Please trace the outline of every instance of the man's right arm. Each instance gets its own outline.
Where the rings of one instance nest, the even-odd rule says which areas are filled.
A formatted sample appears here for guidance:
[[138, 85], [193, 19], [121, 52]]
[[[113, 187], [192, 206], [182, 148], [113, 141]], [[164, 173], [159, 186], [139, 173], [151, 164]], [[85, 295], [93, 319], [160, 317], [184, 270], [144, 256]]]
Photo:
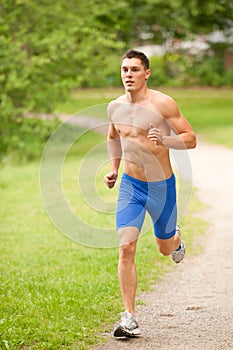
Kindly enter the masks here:
[[111, 172], [106, 175], [105, 174], [104, 180], [105, 184], [110, 188], [114, 187], [115, 184], [118, 176], [118, 171], [120, 164], [122, 154], [121, 143], [119, 134], [116, 129], [115, 126], [111, 120], [111, 115], [109, 112], [109, 117], [110, 121], [109, 125], [107, 138], [108, 148], [108, 152], [111, 164]]

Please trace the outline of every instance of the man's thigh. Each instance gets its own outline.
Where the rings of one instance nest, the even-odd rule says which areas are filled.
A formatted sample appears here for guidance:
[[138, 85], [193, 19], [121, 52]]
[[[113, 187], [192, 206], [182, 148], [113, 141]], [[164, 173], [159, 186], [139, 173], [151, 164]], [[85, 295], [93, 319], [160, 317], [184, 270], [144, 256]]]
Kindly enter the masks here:
[[129, 243], [137, 241], [139, 237], [140, 233], [139, 229], [137, 227], [129, 226], [127, 227], [123, 227], [119, 229], [118, 228], [119, 245], [121, 246], [129, 244]]

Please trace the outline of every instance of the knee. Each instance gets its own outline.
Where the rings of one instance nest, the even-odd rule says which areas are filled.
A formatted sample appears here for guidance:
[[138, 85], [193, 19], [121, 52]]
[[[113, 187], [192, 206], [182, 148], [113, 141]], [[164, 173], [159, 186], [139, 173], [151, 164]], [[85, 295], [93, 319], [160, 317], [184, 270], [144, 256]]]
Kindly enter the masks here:
[[120, 246], [119, 251], [119, 260], [123, 263], [125, 264], [134, 260], [134, 258], [136, 250], [136, 242], [130, 242], [130, 243]]
[[158, 246], [159, 252], [164, 256], [169, 256], [172, 252], [171, 248], [166, 246], [160, 246], [162, 245]]
[[161, 239], [157, 238], [157, 242], [158, 248], [161, 254], [165, 256], [168, 256], [177, 248], [178, 244], [176, 241], [175, 236], [172, 237], [166, 240]]

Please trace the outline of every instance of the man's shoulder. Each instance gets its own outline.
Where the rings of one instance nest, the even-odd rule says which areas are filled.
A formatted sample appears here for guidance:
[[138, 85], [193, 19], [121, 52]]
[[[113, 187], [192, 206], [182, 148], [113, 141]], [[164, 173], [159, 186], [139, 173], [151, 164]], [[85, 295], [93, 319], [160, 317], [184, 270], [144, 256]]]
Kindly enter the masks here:
[[119, 103], [122, 102], [126, 102], [126, 94], [122, 94], [124, 95], [121, 95], [115, 99], [111, 101], [110, 102], [109, 104]]
[[178, 108], [177, 104], [174, 99], [170, 96], [164, 93], [157, 90], [150, 90], [151, 92], [151, 97], [152, 105], [161, 112], [161, 115], [166, 115], [167, 111], [172, 112], [172, 111], [177, 109]]
[[174, 115], [178, 115], [179, 108], [175, 100], [170, 96], [162, 92], [154, 90], [152, 90], [152, 96], [151, 100], [153, 105], [155, 109], [157, 109], [164, 118], [170, 117], [170, 116]]
[[149, 89], [150, 93], [152, 98], [160, 101], [161, 102], [166, 102], [174, 100], [172, 98], [172, 97], [158, 90]]
[[124, 94], [109, 102], [108, 107], [108, 114], [111, 115], [115, 109], [119, 106], [120, 103], [125, 103], [126, 101], [126, 95]]

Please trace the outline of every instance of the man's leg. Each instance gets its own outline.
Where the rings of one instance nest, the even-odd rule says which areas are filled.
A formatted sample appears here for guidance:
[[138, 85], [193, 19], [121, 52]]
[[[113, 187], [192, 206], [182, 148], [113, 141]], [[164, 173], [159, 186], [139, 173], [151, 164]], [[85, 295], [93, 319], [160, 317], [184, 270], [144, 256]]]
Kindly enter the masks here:
[[139, 232], [138, 228], [134, 227], [127, 227], [125, 228], [121, 228], [118, 230], [120, 247], [119, 248], [119, 257], [118, 272], [121, 291], [124, 304], [125, 310], [121, 315], [121, 322], [115, 329], [113, 335], [116, 337], [124, 337], [139, 336], [141, 332], [139, 326], [135, 317], [135, 300], [137, 284], [137, 276], [135, 262], [134, 257], [135, 259], [137, 241], [139, 236]]
[[179, 263], [184, 259], [186, 248], [185, 250], [185, 245], [181, 237], [180, 231], [180, 227], [176, 225], [176, 232], [174, 236], [169, 239], [162, 239], [156, 238], [159, 249], [162, 254], [166, 256], [166, 255], [170, 255], [172, 259], [175, 263]]
[[[157, 215], [156, 200], [149, 200], [147, 203], [147, 209], [151, 216], [152, 220], [154, 224], [154, 232], [156, 239], [159, 251], [165, 256], [171, 255], [172, 260], [177, 263], [183, 260], [185, 253], [185, 248], [184, 243], [181, 238], [179, 226], [177, 226], [177, 215], [176, 192], [175, 179], [174, 175], [163, 183], [163, 185], [166, 186], [166, 196], [162, 200], [163, 208], [158, 218]], [[150, 185], [156, 187], [161, 186], [161, 182], [159, 185], [155, 183], [155, 184]], [[153, 188], [150, 189], [153, 190]]]
[[125, 308], [132, 316], [135, 316], [135, 300], [137, 284], [137, 276], [135, 262], [134, 258], [135, 258], [136, 249], [137, 241], [139, 236], [139, 232], [138, 228], [134, 227], [126, 227], [124, 228], [120, 228], [118, 232], [119, 236], [119, 245], [120, 243], [119, 252], [118, 275], [123, 300]]
[[177, 231], [174, 236], [168, 239], [161, 239], [156, 237], [156, 239], [159, 251], [165, 256], [168, 256], [177, 249], [178, 249], [181, 244], [181, 240], [180, 236]]

